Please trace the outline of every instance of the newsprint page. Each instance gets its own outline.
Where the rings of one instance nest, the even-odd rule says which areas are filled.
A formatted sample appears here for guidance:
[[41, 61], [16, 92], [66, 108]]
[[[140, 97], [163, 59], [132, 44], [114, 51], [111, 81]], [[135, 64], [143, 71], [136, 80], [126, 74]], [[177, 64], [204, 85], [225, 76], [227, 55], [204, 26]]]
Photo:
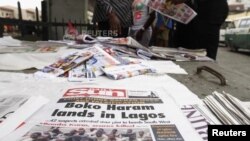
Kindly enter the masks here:
[[53, 103], [42, 110], [42, 112], [22, 127], [22, 130], [18, 130], [6, 138], [6, 140], [26, 141], [31, 140], [39, 140], [62, 141], [66, 140], [93, 141], [202, 141], [202, 139], [197, 133], [175, 103], [162, 88], [151, 90], [125, 89], [98, 87], [72, 87], [63, 91], [62, 96], [58, 98], [57, 102]]

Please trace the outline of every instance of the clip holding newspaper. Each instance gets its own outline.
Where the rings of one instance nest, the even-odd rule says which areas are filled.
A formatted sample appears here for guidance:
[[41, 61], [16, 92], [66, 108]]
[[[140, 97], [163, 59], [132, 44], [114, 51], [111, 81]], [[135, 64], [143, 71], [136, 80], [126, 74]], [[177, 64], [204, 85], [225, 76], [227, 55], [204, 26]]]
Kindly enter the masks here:
[[178, 4], [176, 4], [176, 5], [171, 2], [171, 0], [145, 0], [142, 2], [150, 8], [170, 18], [185, 24], [188, 24], [197, 14], [194, 10], [184, 3]]
[[[179, 117], [179, 115], [183, 115], [178, 107], [173, 100], [166, 97], [163, 89], [151, 90], [128, 89], [116, 88], [94, 87], [73, 87], [66, 90], [61, 98], [47, 109], [46, 109], [40, 114], [44, 115], [43, 119], [35, 124], [26, 124], [26, 127], [30, 125], [25, 132], [20, 130], [15, 132], [15, 134], [10, 135], [8, 139], [21, 141], [26, 140], [33, 139], [34, 135], [37, 138], [43, 138], [49, 140], [63, 140], [76, 139], [93, 141], [102, 138], [105, 140], [118, 140], [122, 141], [139, 140], [162, 141], [162, 140], [189, 141], [201, 141], [200, 137], [193, 129], [184, 116]], [[179, 118], [174, 118], [177, 114]]]

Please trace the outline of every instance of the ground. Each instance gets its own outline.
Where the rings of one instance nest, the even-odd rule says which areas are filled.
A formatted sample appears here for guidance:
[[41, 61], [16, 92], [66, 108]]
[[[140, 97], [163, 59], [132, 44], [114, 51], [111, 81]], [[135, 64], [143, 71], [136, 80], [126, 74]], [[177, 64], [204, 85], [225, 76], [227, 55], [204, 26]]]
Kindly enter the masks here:
[[224, 68], [227, 69], [232, 70], [236, 73], [245, 77], [249, 77], [250, 79], [250, 51], [244, 51], [242, 50], [238, 52], [234, 52], [230, 51], [227, 47], [220, 47], [218, 52], [218, 56], [217, 60], [219, 65]]
[[[224, 47], [220, 47], [218, 53], [217, 62], [175, 62], [185, 69], [188, 73], [188, 75], [181, 75], [169, 74], [174, 78], [189, 88], [193, 93], [197, 94], [200, 98], [204, 98], [205, 96], [210, 95], [215, 91], [221, 92], [225, 92], [229, 93], [243, 101], [250, 101], [250, 52], [233, 52], [229, 51], [229, 49]], [[220, 73], [225, 77], [227, 85], [224, 86], [220, 85], [220, 80], [214, 76], [203, 70], [201, 74], [197, 74], [197, 68], [202, 66], [207, 66], [215, 70]]]

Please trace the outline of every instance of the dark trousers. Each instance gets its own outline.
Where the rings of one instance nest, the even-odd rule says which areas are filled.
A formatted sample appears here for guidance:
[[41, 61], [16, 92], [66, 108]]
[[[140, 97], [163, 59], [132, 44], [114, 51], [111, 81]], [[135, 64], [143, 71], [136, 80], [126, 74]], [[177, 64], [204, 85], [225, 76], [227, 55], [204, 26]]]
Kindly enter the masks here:
[[118, 31], [111, 31], [110, 29], [110, 25], [108, 21], [103, 21], [105, 22], [98, 22], [98, 30], [102, 31], [101, 32], [101, 36], [108, 37], [106, 36], [117, 37], [126, 37], [128, 36], [128, 32], [129, 28], [127, 27], [122, 27], [121, 30], [121, 34], [118, 33]]
[[177, 23], [176, 28], [174, 35], [174, 45], [177, 47], [182, 47], [190, 49], [198, 49], [202, 48], [206, 49], [207, 53], [207, 56], [213, 59], [216, 59], [217, 52], [218, 48], [219, 38], [220, 27], [221, 25], [225, 20], [228, 14], [228, 5], [226, 0], [194, 0], [193, 4], [192, 1], [187, 1], [186, 5], [187, 4], [197, 12], [197, 16], [189, 23], [187, 25], [179, 23]]
[[216, 60], [216, 57], [218, 48], [219, 38], [220, 24], [210, 23], [203, 21], [199, 19], [194, 19], [192, 22], [187, 25], [181, 24], [182, 23], [177, 23], [176, 30], [174, 36], [174, 42], [176, 47], [182, 47], [190, 49], [199, 49], [203, 48], [206, 49], [207, 53], [207, 56], [215, 60]]

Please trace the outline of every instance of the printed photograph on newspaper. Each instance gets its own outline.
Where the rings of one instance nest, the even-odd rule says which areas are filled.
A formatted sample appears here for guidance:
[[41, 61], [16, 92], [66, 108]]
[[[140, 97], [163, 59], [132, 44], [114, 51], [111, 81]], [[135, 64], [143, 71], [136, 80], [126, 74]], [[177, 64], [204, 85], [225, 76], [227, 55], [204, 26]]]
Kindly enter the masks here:
[[[181, 128], [177, 125], [179, 117], [175, 120], [174, 115], [178, 112], [182, 113], [175, 104], [172, 99], [162, 98], [164, 95], [164, 90], [134, 90], [110, 88], [78, 87], [72, 88], [66, 90], [61, 98], [47, 110], [46, 120], [42, 120], [39, 124], [30, 128], [18, 141], [42, 139], [51, 140], [69, 140], [90, 141], [94, 140], [113, 141], [173, 141], [185, 141], [187, 136], [191, 136], [195, 133], [190, 124], [185, 125]], [[181, 131], [188, 130], [188, 134]]]

